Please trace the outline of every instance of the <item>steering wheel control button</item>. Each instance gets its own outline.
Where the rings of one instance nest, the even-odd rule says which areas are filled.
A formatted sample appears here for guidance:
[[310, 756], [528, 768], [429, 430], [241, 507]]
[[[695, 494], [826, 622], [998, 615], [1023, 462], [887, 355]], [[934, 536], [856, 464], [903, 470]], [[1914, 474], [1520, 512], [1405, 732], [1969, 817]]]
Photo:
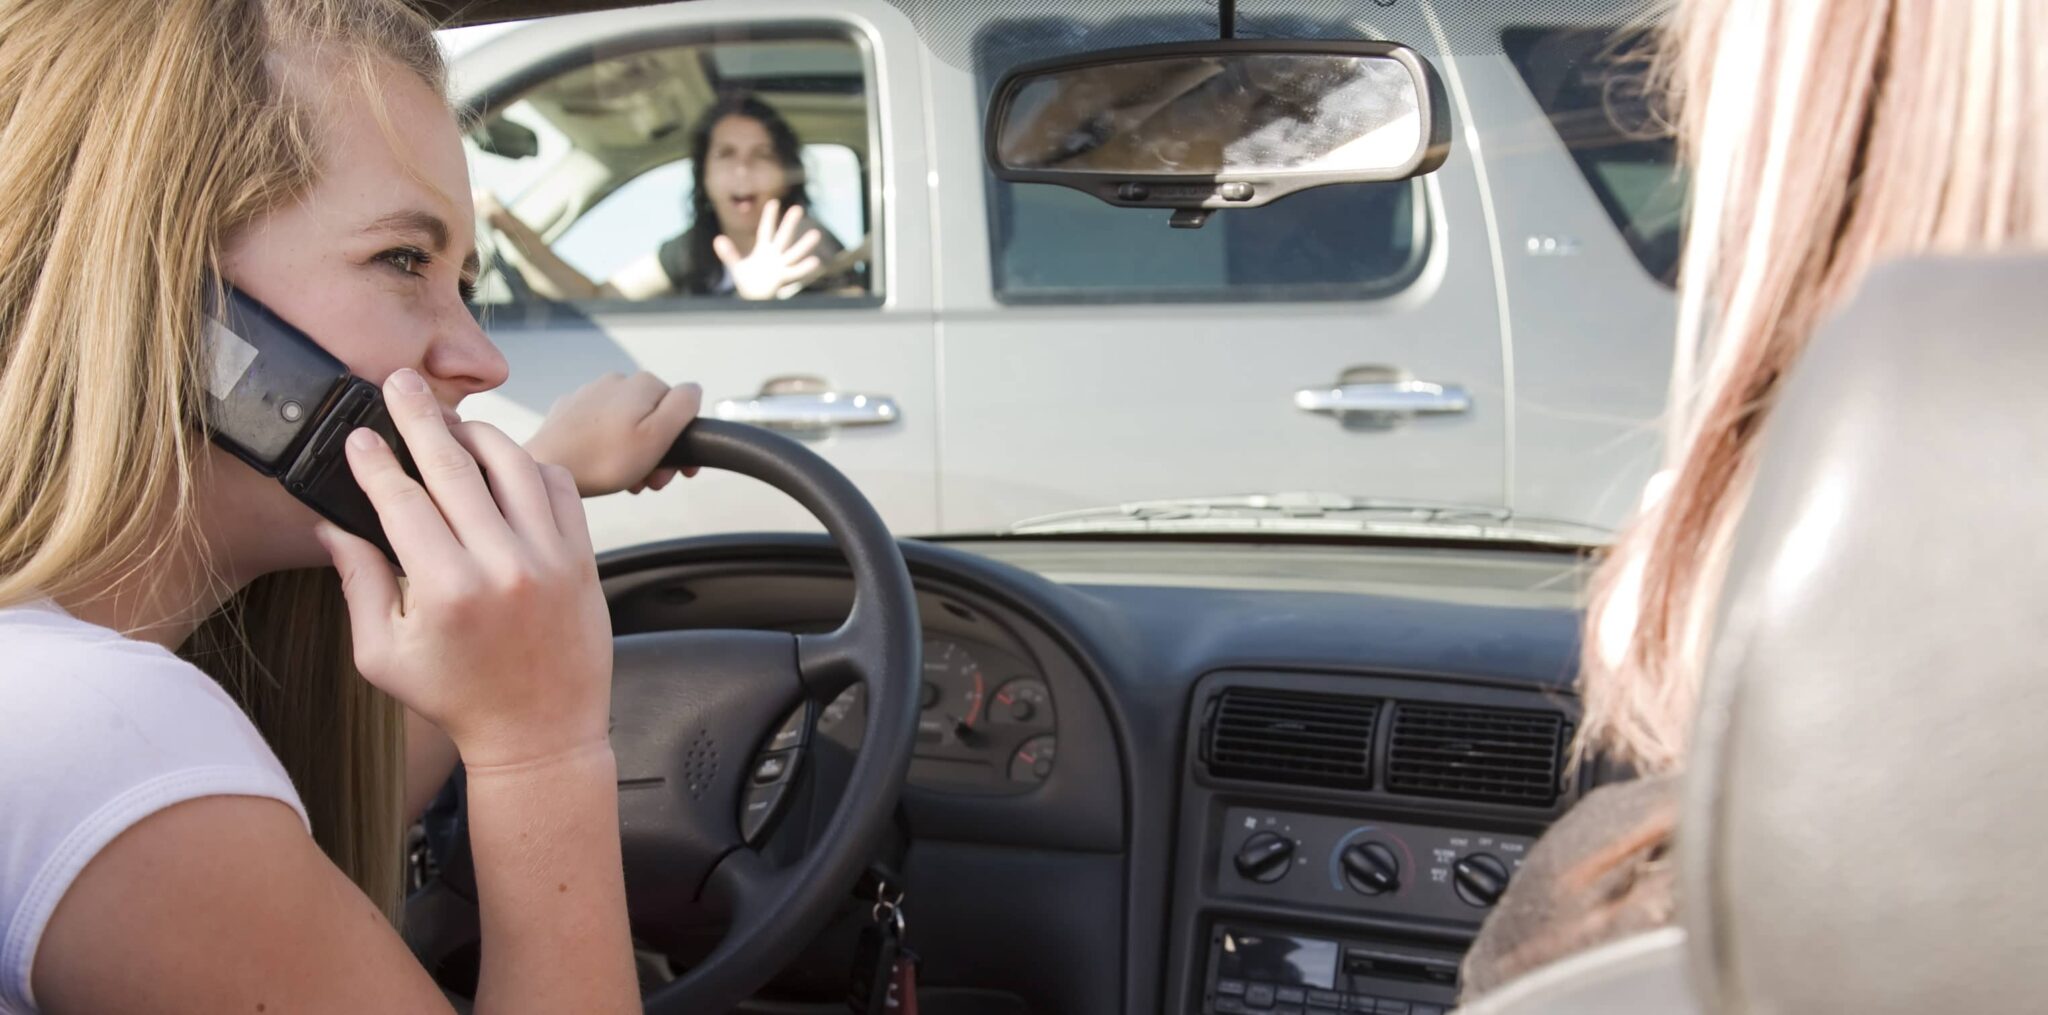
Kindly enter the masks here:
[[766, 754], [758, 758], [749, 777], [741, 809], [740, 824], [742, 836], [749, 846], [758, 846], [779, 818], [802, 755], [800, 750], [792, 749]]
[[1349, 845], [1340, 858], [1344, 879], [1352, 890], [1368, 895], [1378, 895], [1395, 891], [1400, 887], [1400, 863], [1392, 850], [1382, 842], [1367, 840]]
[[1481, 908], [1494, 906], [1506, 890], [1510, 877], [1510, 872], [1501, 860], [1489, 854], [1479, 853], [1460, 858], [1453, 867], [1453, 886], [1458, 897], [1469, 905]]
[[752, 782], [756, 785], [768, 785], [779, 784], [787, 781], [795, 767], [796, 755], [793, 750], [767, 754], [758, 761], [752, 775]]
[[780, 813], [788, 788], [787, 781], [768, 785], [751, 787], [747, 792], [743, 801], [740, 824], [742, 836], [750, 846], [757, 846]]
[[805, 704], [798, 706], [778, 729], [768, 744], [767, 750], [772, 751], [790, 750], [804, 745], [808, 731], [810, 706]]
[[1288, 873], [1297, 845], [1293, 840], [1272, 831], [1260, 831], [1248, 837], [1238, 851], [1234, 859], [1235, 868], [1241, 876], [1251, 881], [1264, 884], [1278, 881]]

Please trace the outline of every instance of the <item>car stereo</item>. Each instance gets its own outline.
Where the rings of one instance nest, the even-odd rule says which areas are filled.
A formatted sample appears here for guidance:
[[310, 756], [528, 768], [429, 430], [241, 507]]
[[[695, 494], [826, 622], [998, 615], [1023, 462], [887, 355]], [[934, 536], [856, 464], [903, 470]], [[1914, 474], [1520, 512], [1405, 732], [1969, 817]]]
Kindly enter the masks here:
[[1372, 1013], [1376, 1015], [1442, 1015], [1455, 1004], [1459, 958], [1456, 953], [1382, 941], [1312, 936], [1240, 924], [1219, 924], [1211, 930], [1208, 968], [1201, 1010], [1206, 1015]]

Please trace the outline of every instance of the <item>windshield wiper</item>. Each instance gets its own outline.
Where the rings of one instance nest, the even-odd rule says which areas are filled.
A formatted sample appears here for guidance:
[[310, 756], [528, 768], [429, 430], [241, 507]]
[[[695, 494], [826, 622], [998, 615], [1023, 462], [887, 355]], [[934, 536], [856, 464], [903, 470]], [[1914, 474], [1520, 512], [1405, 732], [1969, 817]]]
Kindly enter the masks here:
[[1574, 546], [1598, 546], [1610, 541], [1611, 533], [1594, 526], [1519, 516], [1505, 508], [1312, 492], [1276, 493], [1151, 500], [1050, 514], [1027, 519], [1012, 525], [1007, 534], [1033, 536], [1112, 533], [1349, 535], [1529, 542]]

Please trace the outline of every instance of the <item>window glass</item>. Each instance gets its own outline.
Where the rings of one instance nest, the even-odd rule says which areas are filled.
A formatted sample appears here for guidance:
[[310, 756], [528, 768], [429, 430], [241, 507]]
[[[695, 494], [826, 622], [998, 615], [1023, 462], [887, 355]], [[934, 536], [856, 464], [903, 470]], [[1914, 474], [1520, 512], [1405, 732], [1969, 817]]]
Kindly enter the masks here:
[[[468, 137], [474, 183], [489, 196], [479, 202], [487, 266], [480, 297], [483, 302], [542, 300], [713, 300], [766, 302], [870, 295], [877, 290], [871, 267], [870, 109], [863, 52], [844, 38], [736, 38], [725, 34], [713, 41], [620, 53], [612, 50], [536, 86], [484, 120]], [[803, 205], [802, 219], [787, 241], [752, 250], [760, 218], [770, 201]], [[719, 236], [733, 241], [743, 261], [735, 266], [717, 252]]]
[[506, 108], [499, 116], [504, 120], [535, 132], [536, 152], [531, 156], [515, 157], [487, 152], [479, 147], [474, 137], [465, 139], [470, 163], [472, 186], [490, 192], [507, 201], [516, 200], [533, 182], [567, 155], [571, 146], [567, 138], [527, 102], [519, 101]]
[[1353, 299], [1385, 295], [1406, 285], [1418, 271], [1428, 236], [1419, 183], [1328, 186], [1299, 192], [1262, 207], [1222, 211], [1199, 230], [1171, 229], [1166, 212], [1148, 213], [1111, 206], [1086, 193], [1052, 185], [992, 183], [994, 208], [992, 233], [997, 293], [1008, 302], [1123, 302]]
[[1646, 271], [1669, 286], [1676, 279], [1687, 190], [1685, 176], [1677, 161], [1675, 141], [1646, 94], [1646, 61], [1635, 46], [1633, 34], [1614, 28], [1554, 28], [1516, 27], [1502, 32], [1502, 47], [1571, 154], [1580, 171]]

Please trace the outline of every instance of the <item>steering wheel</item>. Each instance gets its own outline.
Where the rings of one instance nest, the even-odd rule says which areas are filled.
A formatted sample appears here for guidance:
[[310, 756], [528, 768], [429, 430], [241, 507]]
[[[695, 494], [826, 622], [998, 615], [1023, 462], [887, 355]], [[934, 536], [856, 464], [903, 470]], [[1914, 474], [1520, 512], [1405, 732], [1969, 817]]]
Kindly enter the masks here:
[[[687, 428], [661, 464], [722, 469], [761, 479], [799, 502], [824, 524], [851, 565], [856, 600], [840, 628], [819, 636], [737, 630], [690, 630], [629, 635], [614, 639], [612, 741], [618, 764], [623, 859], [632, 926], [638, 944], [673, 959], [700, 951], [703, 941], [723, 926], [723, 940], [683, 975], [643, 997], [647, 1013], [722, 1012], [748, 998], [791, 960], [837, 912], [888, 830], [910, 759], [916, 732], [922, 637], [915, 594], [898, 546], [875, 509], [846, 477], [816, 454], [788, 438], [750, 426], [705, 418]], [[747, 844], [741, 810], [760, 799], [754, 759], [773, 747], [785, 780], [803, 763], [809, 717], [857, 680], [867, 695], [865, 734], [838, 806], [799, 861], [779, 867]], [[466, 809], [458, 808], [440, 880], [408, 900], [407, 936], [430, 972], [475, 941], [474, 873], [468, 862]]]

